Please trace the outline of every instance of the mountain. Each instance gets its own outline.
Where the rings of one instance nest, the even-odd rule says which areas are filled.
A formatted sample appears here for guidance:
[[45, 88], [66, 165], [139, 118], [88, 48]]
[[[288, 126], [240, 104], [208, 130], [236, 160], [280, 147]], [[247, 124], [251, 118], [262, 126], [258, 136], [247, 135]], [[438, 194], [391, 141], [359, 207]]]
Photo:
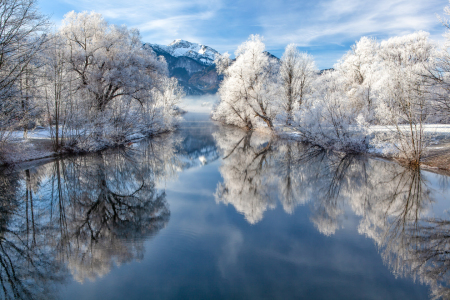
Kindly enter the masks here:
[[267, 51], [264, 51], [263, 53], [268, 55], [269, 58], [274, 59], [278, 62], [282, 62], [281, 61], [279, 58]]
[[215, 94], [223, 77], [218, 75], [215, 69], [214, 60], [219, 53], [211, 47], [178, 39], [168, 45], [148, 44], [144, 44], [144, 48], [152, 50], [158, 55], [164, 56], [168, 65], [169, 75], [177, 78], [180, 84], [184, 89], [187, 95]]
[[[223, 76], [217, 74], [214, 62], [215, 57], [221, 53], [210, 47], [203, 45], [178, 39], [167, 45], [160, 45], [147, 43], [143, 45], [144, 48], [154, 52], [157, 56], [163, 56], [168, 64], [169, 76], [177, 78], [180, 84], [184, 89], [187, 95], [192, 95], [215, 94], [219, 87], [220, 82], [223, 80]], [[279, 59], [268, 52], [265, 52], [272, 58]]]
[[162, 45], [154, 44], [149, 44], [155, 52], [166, 53], [174, 57], [188, 57], [198, 62], [207, 66], [214, 64], [214, 58], [220, 53], [215, 50], [207, 46], [178, 39], [174, 41], [170, 44], [166, 46]]
[[329, 68], [327, 69], [323, 69], [318, 72], [319, 75], [321, 75], [326, 72], [329, 71], [334, 71], [334, 68]]

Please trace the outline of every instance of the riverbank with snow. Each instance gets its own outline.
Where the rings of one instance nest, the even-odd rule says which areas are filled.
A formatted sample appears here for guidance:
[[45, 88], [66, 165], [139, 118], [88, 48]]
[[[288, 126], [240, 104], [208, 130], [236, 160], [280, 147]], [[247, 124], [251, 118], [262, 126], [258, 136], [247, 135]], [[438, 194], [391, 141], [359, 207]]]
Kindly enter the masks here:
[[[23, 131], [17, 131], [13, 132], [2, 156], [3, 164], [14, 164], [41, 159], [56, 157], [67, 153], [65, 151], [59, 152], [53, 151], [51, 134], [49, 128], [40, 127], [36, 129], [29, 131], [26, 138], [23, 137]], [[439, 170], [450, 171], [450, 124], [428, 124], [424, 126], [424, 133], [432, 140], [427, 149], [422, 165], [427, 168]], [[386, 155], [385, 148], [381, 144], [376, 147], [370, 146], [367, 152], [368, 155], [390, 159], [394, 159], [392, 155]], [[301, 133], [290, 128], [283, 128], [279, 133], [279, 137], [291, 139], [301, 140]], [[376, 125], [369, 128], [370, 134], [395, 130], [396, 128]], [[143, 134], [133, 135], [131, 142], [145, 138]]]
[[7, 144], [5, 145], [2, 153], [1, 154], [1, 159], [0, 164], [14, 164], [29, 161], [57, 156], [58, 154], [53, 150], [50, 132], [49, 128], [40, 128], [29, 131], [25, 139], [23, 135], [23, 131], [16, 131], [12, 133]]
[[[23, 131], [16, 131], [12, 132], [8, 140], [8, 142], [5, 146], [1, 155], [0, 165], [5, 165], [14, 164], [52, 157], [55, 157], [69, 153], [69, 151], [62, 150], [58, 152], [53, 151], [52, 136], [49, 128], [40, 127], [33, 130], [28, 131], [26, 139], [24, 136]], [[137, 133], [130, 135], [129, 140], [127, 143], [145, 138], [144, 134]]]
[[[428, 141], [428, 143], [423, 156], [422, 167], [435, 170], [441, 170], [445, 172], [450, 171], [450, 124], [425, 124], [423, 127], [423, 133]], [[396, 158], [396, 149], [392, 144], [379, 142], [375, 143], [368, 142], [368, 148], [363, 152], [367, 155], [396, 161], [401, 163], [403, 163]], [[407, 125], [400, 125], [399, 128], [392, 126], [373, 125], [368, 128], [366, 135], [368, 139], [372, 139], [376, 135], [393, 132], [400, 130], [405, 132], [409, 129]], [[307, 142], [301, 132], [290, 127], [280, 126], [277, 131], [277, 135], [281, 138], [284, 138]], [[349, 133], [353, 132], [350, 128]], [[336, 149], [332, 149], [331, 150], [336, 151]]]

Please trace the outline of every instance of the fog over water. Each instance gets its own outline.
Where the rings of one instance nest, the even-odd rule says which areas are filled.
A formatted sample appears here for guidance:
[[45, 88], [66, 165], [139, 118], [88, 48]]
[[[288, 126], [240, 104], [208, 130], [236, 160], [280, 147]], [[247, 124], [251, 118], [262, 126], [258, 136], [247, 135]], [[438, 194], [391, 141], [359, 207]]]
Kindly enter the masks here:
[[213, 99], [192, 99], [188, 103], [203, 113], [188, 113], [178, 132], [142, 141], [127, 147], [86, 155], [33, 163], [2, 171], [0, 178], [1, 237], [0, 242], [0, 273], [3, 298], [54, 299], [289, 299], [296, 298], [319, 299], [411, 299], [446, 298], [450, 294], [449, 285], [450, 182], [448, 177], [421, 170], [409, 170], [391, 162], [364, 157], [332, 153], [297, 142], [274, 139], [257, 132], [252, 133], [210, 122], [204, 102], [213, 103]]
[[185, 110], [189, 111], [189, 112], [209, 114], [212, 110], [213, 106], [218, 102], [219, 98], [220, 97], [216, 94], [212, 95], [206, 94], [207, 95], [197, 96], [186, 96], [183, 100], [181, 107]]

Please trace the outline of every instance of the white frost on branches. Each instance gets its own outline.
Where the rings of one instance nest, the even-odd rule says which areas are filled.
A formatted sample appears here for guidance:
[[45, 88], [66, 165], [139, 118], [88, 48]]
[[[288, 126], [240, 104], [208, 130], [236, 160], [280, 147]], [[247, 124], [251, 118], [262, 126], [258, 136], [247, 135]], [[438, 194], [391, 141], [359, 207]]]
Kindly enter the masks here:
[[213, 114], [213, 119], [218, 120], [224, 123], [246, 128], [251, 129], [265, 126], [272, 129], [277, 110], [274, 104], [276, 85], [273, 74], [277, 72], [278, 63], [265, 52], [265, 46], [260, 36], [256, 35], [251, 35], [247, 41], [240, 45], [235, 53], [236, 59], [231, 65], [228, 55], [219, 60], [219, 71], [223, 73], [225, 77], [220, 87], [219, 92], [221, 100]]
[[[213, 112], [213, 119], [249, 130], [265, 128], [279, 132], [294, 131], [302, 140], [325, 148], [350, 152], [363, 152], [372, 148], [383, 149], [383, 154], [396, 156], [414, 164], [419, 164], [431, 137], [424, 135], [423, 125], [431, 121], [446, 118], [438, 115], [442, 108], [449, 107], [450, 65], [447, 52], [438, 51], [437, 47], [429, 40], [429, 34], [422, 31], [390, 39], [379, 43], [373, 38], [363, 37], [352, 47], [332, 69], [319, 73], [316, 69], [313, 56], [299, 52], [295, 44], [288, 45], [280, 61], [267, 54], [261, 37], [253, 35], [237, 49], [234, 62], [228, 54], [216, 59], [217, 70], [225, 76], [219, 90], [220, 101]], [[379, 131], [375, 126], [381, 125], [386, 130]]]

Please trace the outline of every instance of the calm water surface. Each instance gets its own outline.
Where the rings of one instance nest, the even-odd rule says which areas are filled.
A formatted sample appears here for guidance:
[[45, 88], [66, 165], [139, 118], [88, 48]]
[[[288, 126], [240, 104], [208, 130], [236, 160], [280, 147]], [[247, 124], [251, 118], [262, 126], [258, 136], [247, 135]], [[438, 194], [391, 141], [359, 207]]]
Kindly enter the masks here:
[[448, 177], [424, 171], [405, 169], [393, 163], [361, 157], [328, 153], [296, 142], [274, 140], [267, 136], [219, 126], [208, 121], [208, 115], [188, 114], [179, 132], [134, 144], [125, 149], [32, 164], [3, 172], [0, 176], [0, 279], [2, 298], [33, 299], [324, 299], [424, 299], [449, 295], [450, 241], [450, 190]]

